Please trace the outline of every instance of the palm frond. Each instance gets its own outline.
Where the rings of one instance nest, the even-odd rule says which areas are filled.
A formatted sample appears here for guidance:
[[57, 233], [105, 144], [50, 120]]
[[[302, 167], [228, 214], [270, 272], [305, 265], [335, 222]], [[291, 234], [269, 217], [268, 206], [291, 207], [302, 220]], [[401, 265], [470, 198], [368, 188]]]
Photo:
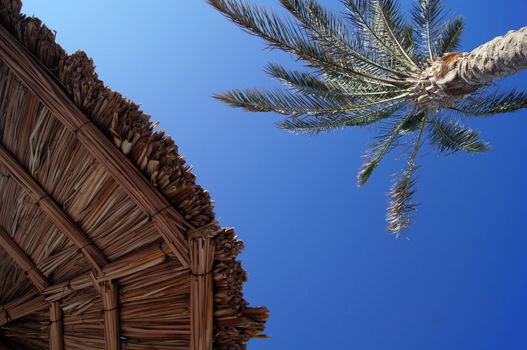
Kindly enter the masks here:
[[464, 22], [462, 17], [458, 17], [453, 20], [448, 21], [444, 26], [444, 27], [438, 35], [435, 46], [435, 51], [438, 56], [441, 56], [446, 53], [455, 51], [459, 47], [461, 35], [464, 28]]
[[366, 152], [365, 157], [366, 159], [361, 168], [358, 174], [357, 186], [361, 186], [364, 185], [387, 153], [395, 146], [397, 141], [402, 135], [400, 131], [407, 121], [414, 115], [410, 114], [397, 121], [390, 129], [383, 133], [378, 137], [378, 141], [372, 144]]
[[[303, 31], [292, 23], [279, 17], [272, 12], [270, 13], [263, 8], [235, 0], [208, 0], [209, 3], [233, 22], [240, 26], [243, 30], [249, 33], [260, 37], [267, 41], [271, 47], [282, 49], [308, 61], [313, 60], [317, 62], [320, 60], [325, 62], [325, 56], [320, 53], [321, 49], [312, 44], [305, 35]], [[336, 69], [343, 68], [340, 64], [336, 64]]]
[[479, 133], [473, 130], [464, 128], [461, 124], [452, 120], [441, 120], [434, 118], [430, 124], [431, 141], [438, 147], [441, 152], [445, 152], [454, 153], [460, 151], [464, 151], [473, 153], [489, 151], [490, 147], [487, 142], [479, 140]]
[[427, 54], [432, 61], [438, 54], [435, 49], [434, 43], [436, 40], [440, 31], [440, 27], [443, 17], [443, 8], [441, 0], [418, 0], [418, 1], [412, 12], [413, 17], [417, 27], [416, 29], [420, 35], [424, 47], [426, 47]]
[[337, 98], [347, 98], [345, 99], [357, 98], [357, 101], [367, 99], [377, 98], [381, 99], [384, 97], [393, 97], [408, 90], [398, 89], [400, 88], [371, 89], [371, 85], [364, 85], [370, 88], [366, 90], [357, 87], [357, 83], [349, 87], [349, 81], [345, 79], [339, 79], [334, 76], [329, 77], [325, 75], [327, 82], [315, 75], [309, 72], [293, 70], [289, 70], [278, 64], [269, 63], [265, 68], [266, 72], [273, 77], [279, 80], [289, 88], [296, 92], [324, 97], [331, 96]]
[[377, 32], [380, 37], [387, 37], [392, 50], [403, 56], [413, 69], [418, 66], [410, 56], [409, 51], [413, 44], [413, 38], [407, 36], [407, 25], [400, 13], [400, 9], [397, 0], [376, 0], [372, 6], [376, 32]]
[[[347, 17], [353, 25], [356, 30], [355, 32], [365, 38], [375, 35], [373, 31], [369, 24], [368, 17], [371, 12], [371, 8], [372, 4], [371, 0], [340, 0], [345, 6], [347, 10]], [[370, 40], [366, 40], [367, 43]]]
[[418, 61], [419, 63], [419, 57], [417, 57], [416, 52], [416, 43], [414, 33], [414, 29], [412, 23], [408, 22], [410, 23], [406, 23], [402, 29], [401, 36], [402, 40], [402, 44], [408, 54], [414, 61]]
[[315, 41], [319, 42], [321, 46], [337, 55], [347, 62], [353, 62], [356, 55], [360, 57], [360, 53], [364, 49], [359, 45], [353, 45], [350, 35], [346, 26], [334, 15], [320, 6], [315, 0], [280, 0], [281, 3], [293, 16], [297, 18], [302, 25]]
[[351, 63], [354, 70], [378, 74], [390, 73], [398, 75], [402, 74], [401, 72], [394, 70], [377, 62], [371, 51], [366, 50], [361, 40], [354, 39], [341, 19], [325, 9], [314, 0], [280, 0], [283, 6], [299, 20], [307, 31], [310, 32], [313, 39], [319, 42], [324, 49], [331, 51], [342, 59]]
[[286, 69], [281, 65], [271, 63], [266, 66], [265, 71], [270, 75], [283, 83], [290, 88], [301, 93], [312, 94], [323, 96], [329, 94], [339, 94], [342, 92], [330, 88], [323, 80], [311, 73], [302, 71], [290, 70]]
[[304, 134], [316, 134], [346, 127], [355, 126], [364, 126], [372, 124], [389, 117], [398, 110], [404, 107], [406, 101], [398, 101], [384, 106], [381, 108], [361, 113], [354, 113], [339, 115], [318, 117], [310, 116], [306, 118], [289, 118], [278, 124], [277, 126], [282, 129], [288, 130], [295, 133]]
[[258, 112], [274, 112], [285, 115], [299, 116], [304, 115], [314, 115], [331, 114], [343, 112], [342, 104], [334, 99], [326, 99], [311, 95], [305, 95], [295, 94], [280, 90], [266, 91], [262, 91], [255, 89], [237, 90], [232, 90], [220, 95], [214, 95], [214, 97], [232, 106], [243, 108], [249, 111]]
[[400, 132], [403, 134], [407, 134], [416, 131], [420, 126], [422, 121], [426, 116], [426, 112], [422, 111], [421, 112], [417, 112], [413, 114], [411, 114], [402, 126]]
[[273, 112], [296, 117], [304, 115], [314, 115], [319, 116], [361, 111], [369, 108], [380, 107], [384, 104], [400, 100], [404, 100], [410, 93], [404, 93], [400, 95], [388, 98], [374, 99], [370, 102], [361, 104], [357, 104], [354, 99], [345, 100], [329, 95], [325, 97], [313, 95], [296, 94], [281, 90], [276, 89], [271, 91], [262, 91], [255, 89], [249, 89], [243, 90], [235, 89], [214, 97], [232, 106], [243, 108], [249, 111], [258, 112]]
[[503, 92], [486, 95], [485, 94], [475, 97], [470, 97], [453, 107], [451, 109], [469, 116], [490, 116], [498, 114], [511, 112], [522, 109], [527, 108], [527, 92], [523, 91], [517, 91], [513, 89], [507, 92]]
[[[396, 61], [407, 69], [412, 70], [416, 68], [415, 63], [410, 59], [405, 51], [399, 49], [399, 45], [397, 39], [389, 33], [390, 30], [386, 27], [390, 14], [384, 13], [385, 2], [380, 6], [380, 11], [376, 10], [376, 6], [379, 10], [379, 0], [342, 0], [348, 10], [348, 17], [354, 26], [358, 29], [357, 34], [362, 36], [364, 41], [368, 43], [377, 53], [381, 57], [385, 57], [386, 62]], [[379, 32], [380, 27], [385, 27], [384, 31]], [[374, 16], [376, 12], [379, 16]], [[392, 2], [385, 1], [389, 4]]]
[[397, 92], [408, 91], [410, 85], [398, 85], [400, 86], [388, 85], [372, 84], [366, 79], [350, 79], [344, 75], [334, 71], [325, 71], [320, 74], [322, 78], [331, 89], [348, 93], [376, 93], [384, 91], [390, 91]]
[[416, 169], [416, 159], [420, 148], [423, 131], [426, 121], [425, 116], [418, 125], [419, 132], [415, 139], [413, 150], [407, 162], [406, 168], [402, 171], [398, 178], [388, 193], [390, 200], [386, 218], [388, 223], [388, 230], [394, 233], [398, 236], [409, 227], [411, 220], [411, 215], [417, 206], [412, 200], [415, 193], [415, 185], [416, 181], [414, 177], [414, 173]]
[[249, 33], [260, 37], [267, 41], [271, 48], [277, 48], [290, 53], [305, 61], [314, 68], [326, 71], [334, 71], [349, 77], [351, 79], [361, 79], [371, 84], [394, 86], [405, 86], [409, 84], [399, 80], [384, 78], [372, 73], [363, 72], [352, 69], [345, 61], [332, 55], [331, 51], [326, 50], [316, 42], [310, 39], [301, 26], [284, 19], [260, 7], [248, 4], [238, 0], [207, 0], [211, 5], [221, 12], [229, 19]]

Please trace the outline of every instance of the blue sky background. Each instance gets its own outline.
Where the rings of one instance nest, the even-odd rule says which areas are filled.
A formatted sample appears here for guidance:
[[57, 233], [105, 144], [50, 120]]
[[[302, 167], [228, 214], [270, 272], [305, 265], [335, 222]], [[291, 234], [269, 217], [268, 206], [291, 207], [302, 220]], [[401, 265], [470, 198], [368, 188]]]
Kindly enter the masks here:
[[[108, 85], [141, 105], [175, 140], [198, 176], [198, 182], [212, 193], [221, 225], [234, 226], [247, 247], [241, 258], [250, 277], [244, 291], [252, 305], [268, 305], [272, 314], [266, 331], [272, 339], [250, 341], [249, 349], [467, 350], [527, 349], [527, 231], [526, 227], [527, 165], [527, 111], [466, 122], [482, 131], [482, 137], [492, 142], [493, 150], [487, 154], [441, 156], [431, 149], [420, 160], [417, 201], [421, 203], [408, 239], [397, 240], [385, 232], [386, 195], [392, 174], [404, 163], [389, 156], [364, 188], [357, 189], [355, 182], [363, 151], [374, 134], [371, 129], [350, 129], [317, 136], [296, 136], [273, 127], [280, 117], [270, 114], [256, 114], [230, 108], [210, 98], [211, 94], [233, 88], [278, 86], [262, 72], [267, 61], [296, 65], [287, 55], [263, 50], [263, 41], [244, 33], [201, 0], [25, 1], [24, 13], [37, 16], [58, 33], [58, 42], [70, 52], [83, 49], [94, 59], [100, 76]], [[494, 37], [526, 25], [527, 2], [523, 0], [481, 0], [449, 1], [445, 3], [454, 15], [462, 15], [467, 19], [462, 49], [470, 50]], [[502, 82], [503, 86], [526, 87], [527, 72]], [[339, 11], [345, 10], [337, 0], [320, 0], [324, 4]], [[278, 9], [278, 0], [252, 0]], [[404, 0], [401, 5], [407, 9], [413, 2]]]

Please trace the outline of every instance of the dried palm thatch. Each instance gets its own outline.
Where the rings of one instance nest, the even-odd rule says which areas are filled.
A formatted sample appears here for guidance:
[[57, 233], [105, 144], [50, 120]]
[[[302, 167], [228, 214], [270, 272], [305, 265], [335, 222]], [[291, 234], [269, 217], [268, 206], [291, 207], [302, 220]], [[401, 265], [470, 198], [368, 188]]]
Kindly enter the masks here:
[[0, 0], [0, 282], [0, 349], [234, 349], [243, 349], [250, 338], [261, 336], [268, 313], [265, 308], [250, 308], [242, 296], [242, 286], [247, 276], [236, 257], [243, 247], [232, 229], [221, 229], [214, 219], [213, 206], [208, 193], [199, 186], [171, 138], [156, 128], [138, 106], [105, 86], [98, 78], [91, 60], [82, 51], [69, 55], [56, 43], [54, 34], [37, 19], [22, 15], [20, 0]]

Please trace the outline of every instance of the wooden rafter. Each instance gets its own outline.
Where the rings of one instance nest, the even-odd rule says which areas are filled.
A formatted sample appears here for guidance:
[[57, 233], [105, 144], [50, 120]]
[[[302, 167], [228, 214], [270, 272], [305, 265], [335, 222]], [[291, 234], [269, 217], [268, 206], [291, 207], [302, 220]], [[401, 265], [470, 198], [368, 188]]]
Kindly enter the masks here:
[[[4, 228], [0, 226], [0, 245], [32, 282], [41, 294], [51, 283], [36, 266], [30, 258], [18, 244], [14, 240]], [[62, 311], [58, 302], [50, 302], [50, 328], [49, 332], [50, 350], [63, 350], [62, 316]], [[9, 312], [6, 308], [3, 321], [0, 315], [0, 324], [9, 322], [12, 320]], [[29, 303], [34, 303], [34, 300], [30, 300]]]
[[50, 285], [50, 284], [46, 277], [38, 270], [33, 262], [19, 246], [4, 228], [0, 226], [0, 246], [13, 260], [26, 275], [40, 292]]
[[[37, 181], [33, 178], [4, 146], [0, 144], [0, 162], [9, 172], [12, 177], [38, 204], [41, 209], [51, 220], [74, 244], [82, 253], [94, 271], [98, 274], [102, 273], [104, 266], [108, 264], [108, 260], [99, 249], [78, 226], [55, 202], [45, 191]], [[41, 293], [50, 285], [49, 281], [37, 270], [34, 264], [18, 245], [14, 242], [6, 231], [0, 228], [0, 244], [28, 276]], [[50, 317], [49, 340], [51, 350], [63, 350], [62, 311], [58, 302], [50, 302]], [[8, 315], [5, 322], [9, 322], [13, 319]]]
[[[49, 343], [49, 350], [64, 350], [63, 329], [62, 310], [59, 302], [46, 303], [40, 295], [29, 295], [25, 297], [28, 301], [18, 305], [16, 300], [11, 302], [4, 306], [0, 306], [0, 310], [3, 314], [0, 314], [0, 327], [19, 318], [24, 317], [44, 309], [49, 305], [50, 311]], [[11, 319], [11, 314], [13, 315], [14, 319]], [[31, 303], [31, 308], [27, 305]], [[0, 350], [3, 348], [0, 345]]]
[[85, 257], [94, 271], [98, 273], [102, 272], [102, 267], [107, 264], [107, 259], [100, 250], [77, 225], [57, 204], [45, 191], [41, 186], [24, 168], [4, 146], [0, 144], [0, 163], [7, 169], [14, 180], [36, 201], [43, 212], [47, 215], [63, 234], [67, 236], [81, 252]]
[[132, 253], [120, 258], [105, 266], [102, 273], [98, 276], [94, 276], [89, 273], [85, 273], [69, 280], [46, 288], [43, 292], [47, 300], [59, 300], [65, 297], [75, 291], [84, 289], [93, 285], [93, 279], [99, 284], [109, 281], [122, 278], [145, 270], [158, 265], [166, 261], [168, 254], [171, 250], [166, 244], [155, 244], [138, 250]]
[[189, 237], [191, 260], [191, 350], [212, 350], [213, 332], [213, 280], [212, 271], [214, 259], [215, 245], [214, 237], [218, 232], [217, 226], [211, 225], [189, 233]]
[[48, 303], [42, 295], [40, 293], [34, 294], [27, 295], [17, 299], [0, 306], [0, 326], [4, 325], [10, 322], [29, 315], [34, 313], [45, 309], [49, 307]]
[[[158, 265], [166, 261], [168, 253], [172, 250], [165, 244], [155, 244], [138, 250], [132, 253], [120, 258], [105, 266], [101, 275], [94, 278], [97, 285], [113, 279], [119, 279]], [[58, 301], [76, 291], [91, 287], [93, 286], [93, 274], [86, 273], [69, 280], [58, 284], [52, 285], [43, 290], [42, 295], [37, 297], [44, 303], [38, 305], [35, 311], [39, 311], [46, 307], [46, 302]], [[26, 313], [18, 311], [27, 309], [34, 310], [34, 297], [24, 296], [0, 307], [0, 327], [2, 324], [2, 310], [7, 310], [9, 316], [9, 320], [14, 320], [28, 315]]]
[[176, 218], [180, 224], [192, 228], [167, 200], [145, 177], [129, 159], [122, 153], [115, 146], [72, 101], [58, 84], [11, 34], [0, 25], [0, 57], [20, 80], [29, 88], [67, 129], [74, 132], [79, 141], [94, 158], [99, 162], [134, 201], [152, 221], [163, 238], [171, 248], [183, 265], [189, 266], [189, 255], [185, 237], [181, 230], [170, 222], [170, 218]]

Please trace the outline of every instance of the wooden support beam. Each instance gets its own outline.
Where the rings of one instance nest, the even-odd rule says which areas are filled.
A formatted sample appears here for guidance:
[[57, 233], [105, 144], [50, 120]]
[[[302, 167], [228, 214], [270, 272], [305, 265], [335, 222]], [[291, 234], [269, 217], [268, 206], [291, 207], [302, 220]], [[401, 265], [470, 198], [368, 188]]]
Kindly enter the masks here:
[[[24, 272], [36, 287], [40, 293], [51, 284], [47, 278], [39, 271], [33, 262], [18, 245], [4, 228], [0, 226], [0, 245], [6, 252]], [[49, 350], [63, 350], [62, 314], [59, 302], [51, 302], [50, 307]], [[0, 316], [0, 324], [5, 324], [11, 321], [13, 316], [11, 311], [6, 308], [0, 307], [4, 311], [2, 316]], [[40, 308], [40, 302], [35, 303], [35, 299], [31, 299], [27, 302], [36, 305], [32, 308], [26, 308], [32, 312], [36, 307]], [[20, 313], [19, 317], [25, 316], [25, 313]]]
[[119, 309], [118, 289], [116, 281], [105, 281], [100, 285], [95, 285], [102, 297], [103, 303], [105, 350], [120, 350], [120, 332]]
[[33, 56], [4, 28], [0, 25], [0, 58], [26, 86], [30, 89], [66, 128], [75, 133], [79, 141], [85, 148], [108, 172], [143, 211], [147, 215], [152, 218], [154, 224], [163, 238], [183, 265], [189, 266], [189, 253], [184, 234], [176, 225], [172, 224], [169, 218], [175, 218], [180, 225], [193, 228], [171, 205], [167, 200], [148, 180], [137, 168], [97, 127], [73, 102], [58, 84]]
[[59, 302], [50, 302], [50, 317], [49, 340], [49, 350], [64, 350], [63, 327], [63, 323], [62, 310]]
[[[29, 315], [23, 310], [28, 310], [32, 313], [46, 308], [48, 302], [58, 301], [76, 291], [84, 289], [93, 286], [93, 275], [90, 273], [85, 273], [70, 280], [58, 284], [52, 285], [44, 289], [41, 295], [24, 296], [0, 307], [0, 326], [8, 322]], [[167, 244], [152, 244], [120, 258], [113, 262], [108, 264], [103, 270], [102, 275], [95, 277], [95, 283], [100, 284], [109, 281], [113, 279], [122, 278], [160, 264], [166, 261], [171, 251]], [[39, 301], [35, 305], [35, 299]]]
[[213, 336], [213, 278], [212, 273], [215, 249], [215, 245], [214, 236], [219, 232], [217, 226], [211, 225], [191, 232], [189, 236], [191, 263], [191, 342], [190, 350], [212, 350]]
[[151, 267], [156, 266], [164, 262], [168, 259], [168, 255], [171, 251], [167, 244], [152, 244], [152, 245], [139, 249], [110, 263], [104, 267], [102, 274], [96, 276], [86, 273], [73, 278], [71, 280], [50, 286], [43, 291], [47, 301], [58, 301], [75, 291], [84, 289], [92, 286], [94, 278], [98, 284], [116, 279], [122, 278], [145, 270]]
[[40, 293], [36, 294], [30, 294], [14, 300], [4, 305], [0, 305], [0, 327], [10, 322], [23, 317], [27, 316], [36, 312], [41, 311], [49, 307], [48, 303]]
[[7, 231], [2, 227], [0, 227], [0, 246], [13, 260], [26, 275], [40, 292], [50, 285], [50, 284], [46, 277], [38, 270], [33, 262], [11, 237]]
[[5, 147], [0, 144], [0, 164], [4, 166], [9, 172], [12, 177], [38, 204], [42, 211], [46, 214], [65, 236], [67, 236], [82, 253], [94, 271], [98, 273], [102, 272], [102, 267], [107, 264], [107, 259], [100, 250], [79, 227], [57, 204], [45, 191], [38, 182], [34, 179]]

